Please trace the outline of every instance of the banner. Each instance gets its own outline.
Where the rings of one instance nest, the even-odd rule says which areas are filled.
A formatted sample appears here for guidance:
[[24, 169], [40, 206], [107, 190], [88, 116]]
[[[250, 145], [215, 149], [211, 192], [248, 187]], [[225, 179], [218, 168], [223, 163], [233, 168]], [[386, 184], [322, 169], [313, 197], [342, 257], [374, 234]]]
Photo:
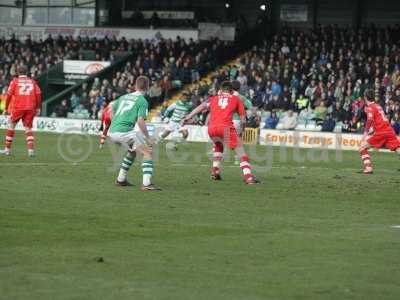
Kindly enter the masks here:
[[220, 40], [229, 41], [233, 41], [235, 38], [235, 25], [231, 24], [208, 23], [207, 23], [199, 23], [198, 27], [199, 29], [199, 39], [202, 40], [208, 40], [211, 38], [219, 38]]
[[282, 146], [287, 147], [312, 148], [339, 150], [358, 150], [361, 144], [362, 138], [362, 134], [353, 134], [331, 133], [320, 132], [298, 131], [270, 130], [262, 129], [260, 135], [260, 144], [263, 145]]
[[[98, 134], [100, 126], [100, 121], [96, 120], [86, 120], [72, 119], [58, 118], [36, 117], [33, 123], [33, 131], [38, 132], [62, 133], [81, 134]], [[8, 116], [0, 116], [0, 129], [7, 129], [8, 125]], [[24, 130], [22, 123], [23, 122], [19, 122], [16, 128], [18, 130]]]
[[[33, 131], [36, 132], [61, 133], [74, 134], [80, 134], [99, 135], [100, 133], [99, 129], [102, 123], [98, 120], [91, 120], [73, 119], [59, 118], [35, 117], [33, 124]], [[207, 127], [203, 126], [188, 125], [189, 134], [188, 141], [195, 142], [205, 142], [209, 141]], [[167, 124], [153, 123], [148, 123], [147, 126], [149, 133], [152, 137], [157, 137], [159, 133], [166, 129]], [[9, 124], [7, 116], [0, 115], [0, 129], [7, 129]], [[20, 121], [15, 129], [20, 130], [25, 130], [21, 122]], [[168, 139], [171, 139], [175, 136], [172, 133]], [[134, 129], [138, 131], [138, 128]]]
[[299, 5], [286, 4], [282, 4], [280, 10], [280, 20], [286, 22], [307, 22], [308, 20], [308, 6], [299, 4]]
[[80, 37], [96, 38], [100, 39], [105, 37], [112, 38], [114, 37], [118, 39], [124, 37], [128, 40], [133, 39], [149, 39], [149, 40], [162, 38], [167, 39], [176, 39], [178, 35], [183, 39], [190, 40], [188, 39], [198, 40], [198, 30], [192, 29], [140, 29], [96, 27], [62, 27], [52, 26], [48, 27], [32, 26], [0, 26], [0, 38], [3, 37], [9, 39], [13, 33], [17, 39], [24, 40], [26, 39], [27, 35], [31, 35], [32, 40], [45, 40], [50, 34], [55, 38], [60, 35], [63, 36], [71, 36], [75, 38]]
[[105, 68], [109, 67], [111, 64], [110, 62], [102, 61], [92, 61], [70, 60], [64, 60], [63, 63], [63, 72], [67, 74], [82, 74], [89, 75], [97, 73]]
[[[194, 11], [154, 11], [150, 10], [152, 11], [141, 11], [142, 15], [143, 15], [144, 19], [151, 19], [154, 13], [154, 12], [158, 13], [157, 14], [160, 19], [172, 19], [177, 20], [181, 19], [185, 20], [188, 19], [193, 20], [194, 18]], [[134, 13], [134, 11], [122, 11], [122, 17], [123, 19], [127, 19], [131, 18]]]

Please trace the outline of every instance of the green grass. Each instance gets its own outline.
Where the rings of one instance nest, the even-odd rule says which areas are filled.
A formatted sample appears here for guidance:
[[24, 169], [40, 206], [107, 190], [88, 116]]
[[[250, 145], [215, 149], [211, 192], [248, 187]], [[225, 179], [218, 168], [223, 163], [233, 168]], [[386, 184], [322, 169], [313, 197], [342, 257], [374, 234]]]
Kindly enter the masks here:
[[[165, 158], [164, 148], [160, 148], [160, 158], [156, 165], [155, 182], [164, 189], [162, 193], [143, 193], [139, 191], [140, 169], [136, 163], [129, 176], [136, 187], [125, 189], [114, 187], [115, 173], [112, 169], [112, 157], [108, 149], [95, 150], [97, 139], [92, 139], [94, 150], [85, 162], [72, 164], [63, 160], [58, 151], [58, 135], [37, 134], [37, 158], [27, 158], [22, 134], [17, 134], [13, 157], [0, 157], [0, 299], [266, 299], [400, 299], [400, 230], [390, 227], [400, 223], [400, 164], [393, 154], [372, 153], [376, 171], [373, 176], [357, 174], [360, 164], [357, 152], [342, 152], [342, 161], [335, 161], [335, 153], [330, 152], [328, 162], [294, 162], [292, 150], [288, 150], [286, 162], [279, 159], [279, 149], [274, 150], [272, 168], [265, 168], [258, 162], [257, 173], [263, 185], [249, 187], [243, 184], [239, 169], [230, 162], [225, 163], [224, 182], [210, 182], [208, 164], [205, 144], [191, 144], [181, 147], [177, 154], [188, 153], [191, 161], [183, 163]], [[88, 141], [74, 139], [72, 145], [76, 148], [87, 145]], [[301, 150], [300, 155], [310, 155], [310, 150]], [[67, 150], [67, 142], [63, 140], [60, 147]], [[259, 154], [265, 152], [265, 148], [257, 147]], [[97, 262], [101, 256], [105, 262]]]

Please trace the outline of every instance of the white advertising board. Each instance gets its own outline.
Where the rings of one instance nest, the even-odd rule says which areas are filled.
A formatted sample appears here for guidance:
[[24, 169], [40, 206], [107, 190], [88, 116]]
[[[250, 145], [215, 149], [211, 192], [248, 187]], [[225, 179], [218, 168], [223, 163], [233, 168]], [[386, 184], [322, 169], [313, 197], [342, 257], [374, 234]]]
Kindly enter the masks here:
[[71, 60], [64, 60], [63, 63], [63, 72], [69, 74], [84, 74], [89, 75], [97, 73], [105, 68], [109, 67], [111, 64], [110, 62], [102, 61], [93, 61]]

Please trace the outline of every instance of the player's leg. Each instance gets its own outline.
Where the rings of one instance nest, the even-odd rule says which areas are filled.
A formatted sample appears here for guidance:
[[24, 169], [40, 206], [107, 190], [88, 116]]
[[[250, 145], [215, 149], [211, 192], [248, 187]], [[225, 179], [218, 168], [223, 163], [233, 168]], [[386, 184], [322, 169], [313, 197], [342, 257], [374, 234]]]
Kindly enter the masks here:
[[182, 137], [185, 142], [188, 138], [189, 134], [188, 129], [183, 127], [183, 129], [182, 127], [179, 131], [182, 136]]
[[120, 186], [132, 186], [132, 184], [128, 182], [127, 177], [127, 175], [130, 169], [133, 164], [136, 157], [136, 153], [133, 149], [129, 149], [126, 154], [122, 160], [119, 172], [117, 179], [116, 184]]
[[213, 156], [212, 161], [213, 159], [211, 174], [211, 178], [214, 180], [222, 180], [221, 173], [221, 164], [223, 159], [223, 155], [224, 147], [222, 139], [214, 138], [213, 139], [214, 144], [213, 149]]
[[371, 145], [365, 140], [364, 139], [359, 150], [359, 152], [363, 167], [363, 173], [366, 174], [372, 174], [373, 172], [373, 168], [371, 159], [370, 155], [368, 151], [371, 147]]
[[107, 136], [110, 125], [110, 122], [103, 122], [102, 127], [102, 131], [100, 139], [100, 144], [99, 148], [102, 149], [104, 146]]
[[25, 127], [25, 134], [27, 147], [28, 151], [28, 155], [31, 157], [35, 156], [34, 155], [34, 139], [33, 132], [31, 127]]
[[116, 185], [124, 187], [127, 186], [132, 186], [132, 184], [128, 182], [127, 177], [128, 173], [130, 169], [133, 164], [136, 157], [136, 152], [133, 146], [134, 140], [134, 134], [130, 132], [126, 133], [114, 132], [109, 134], [109, 142], [115, 145], [123, 146], [127, 151], [122, 160], [119, 168], [119, 172], [116, 181]]
[[231, 149], [234, 149], [236, 156], [240, 158], [240, 163], [239, 165], [243, 173], [243, 176], [245, 183], [251, 185], [259, 183], [259, 182], [255, 177], [252, 172], [252, 167], [250, 163], [249, 158], [246, 152], [245, 152], [243, 144], [241, 140], [237, 135], [235, 129], [231, 129], [229, 135], [229, 144]]
[[9, 155], [11, 154], [11, 149], [12, 145], [15, 135], [15, 128], [17, 124], [17, 122], [13, 122], [12, 118], [10, 118], [9, 121], [8, 128], [6, 132], [5, 141], [5, 146], [4, 150], [2, 150], [1, 149], [0, 154]]
[[165, 130], [165, 131], [161, 133], [160, 138], [161, 140], [162, 138], [162, 140], [166, 138], [170, 135], [171, 131], [168, 129]]
[[389, 134], [387, 137], [386, 143], [385, 144], [385, 148], [386, 148], [394, 152], [396, 152], [400, 159], [400, 141], [398, 137], [397, 137], [395, 133], [392, 134]]
[[223, 158], [224, 144], [224, 140], [223, 129], [221, 132], [221, 129], [217, 128], [212, 128], [208, 127], [208, 133], [210, 138], [213, 143], [212, 156], [212, 160], [211, 179], [216, 180], [221, 180], [221, 165]]
[[141, 190], [144, 191], [160, 191], [161, 189], [153, 185], [152, 179], [154, 172], [153, 151], [152, 147], [146, 144], [145, 139], [142, 133], [136, 131], [135, 144], [136, 150], [141, 153], [143, 157], [142, 166], [142, 174], [143, 178]]
[[5, 146], [4, 150], [0, 151], [0, 154], [9, 155], [11, 154], [11, 149], [15, 135], [15, 130], [16, 126], [21, 119], [23, 118], [24, 112], [22, 111], [13, 111], [10, 116], [9, 119], [8, 128], [6, 133], [5, 142]]
[[[233, 123], [235, 128], [238, 135], [240, 135], [241, 131], [240, 122], [240, 120], [234, 120]], [[234, 161], [235, 166], [240, 164], [240, 157], [237, 156], [235, 152]]]
[[32, 129], [33, 125], [33, 121], [36, 114], [36, 111], [25, 111], [22, 118], [23, 125], [25, 129], [26, 145], [27, 145], [28, 153], [29, 156], [32, 157], [34, 156], [34, 137]]

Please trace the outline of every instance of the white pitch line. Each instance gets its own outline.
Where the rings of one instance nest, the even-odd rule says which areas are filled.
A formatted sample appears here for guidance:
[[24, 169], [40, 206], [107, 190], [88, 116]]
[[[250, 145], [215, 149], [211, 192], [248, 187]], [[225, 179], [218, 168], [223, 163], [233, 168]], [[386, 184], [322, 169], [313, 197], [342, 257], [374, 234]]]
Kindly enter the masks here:
[[400, 229], [400, 225], [394, 225], [390, 227], [397, 229]]

